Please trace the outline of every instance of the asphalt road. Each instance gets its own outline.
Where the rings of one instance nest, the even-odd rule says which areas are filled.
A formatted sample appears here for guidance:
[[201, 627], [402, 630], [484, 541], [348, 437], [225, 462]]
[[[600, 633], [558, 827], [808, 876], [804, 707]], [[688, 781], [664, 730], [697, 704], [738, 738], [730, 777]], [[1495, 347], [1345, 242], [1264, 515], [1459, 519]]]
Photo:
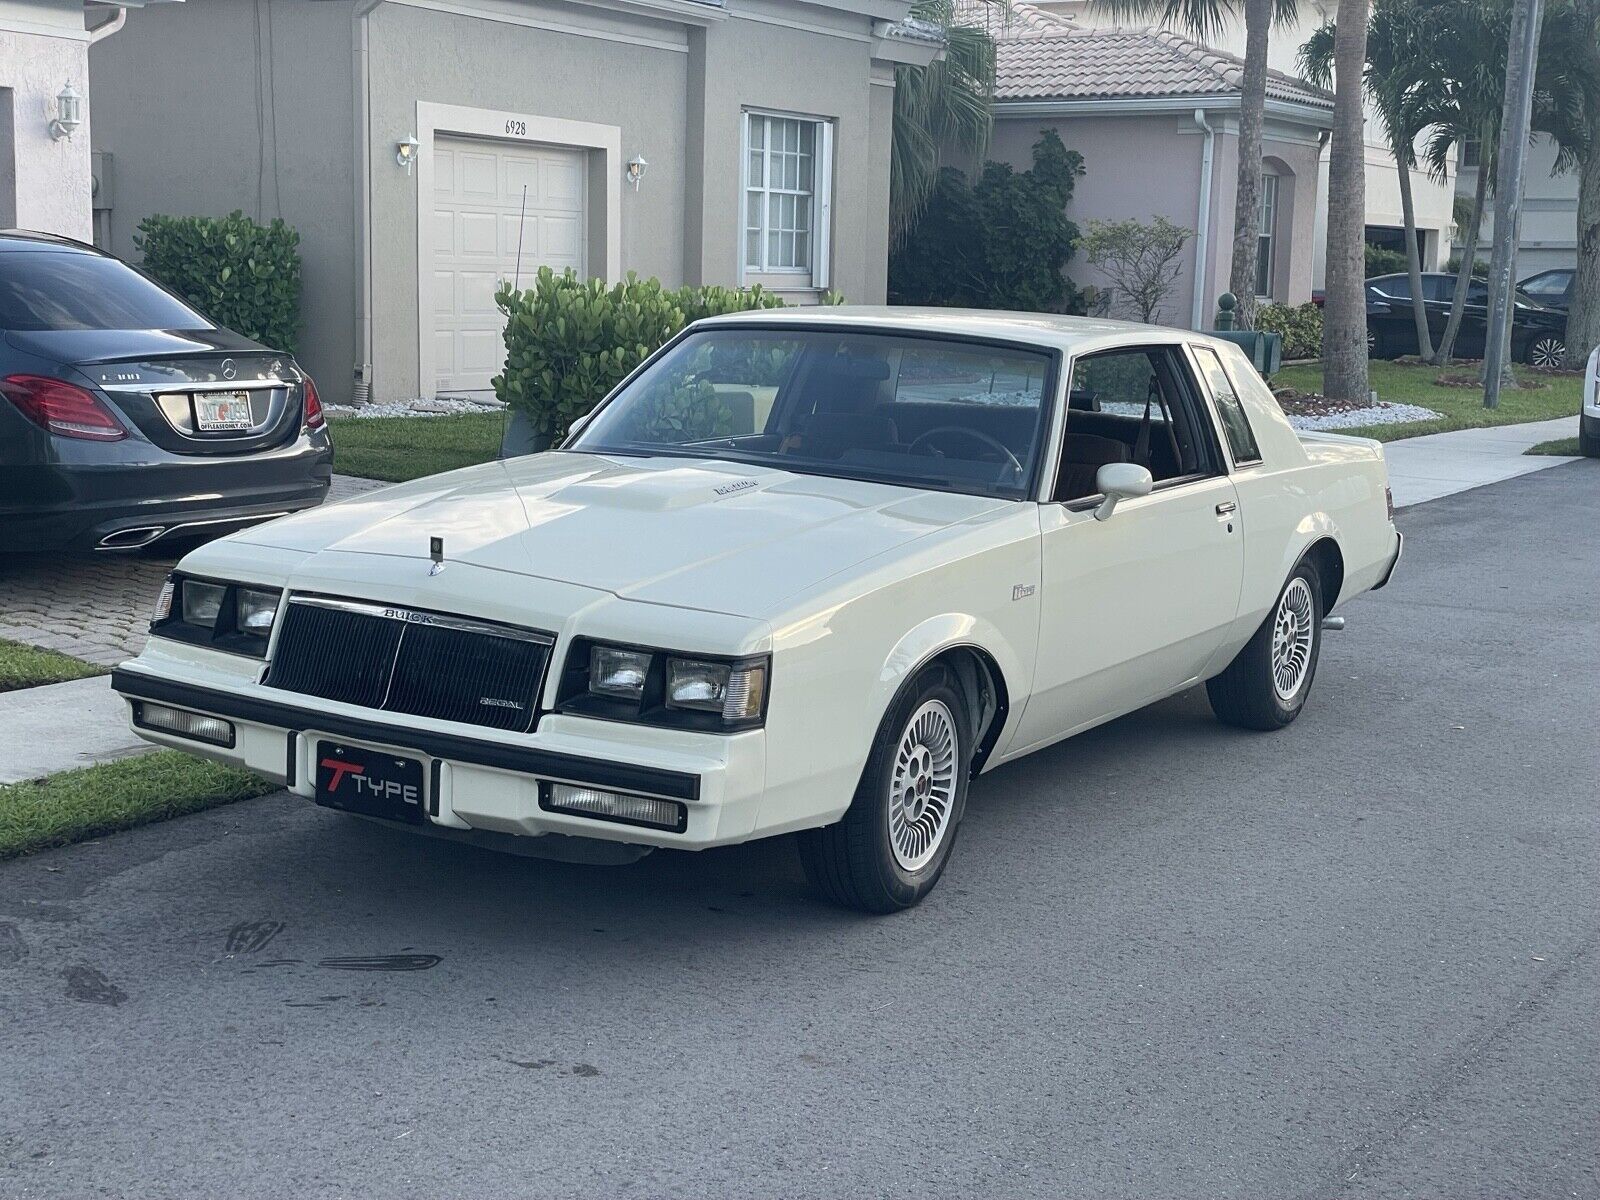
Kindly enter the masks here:
[[1600, 820], [1599, 464], [1576, 463], [1402, 512], [1408, 556], [1392, 588], [1348, 606], [1349, 630], [1329, 637], [1308, 712], [1282, 735], [1238, 734], [1212, 722], [1201, 694], [1181, 697], [987, 776], [976, 785], [951, 869], [927, 904], [891, 919], [862, 919], [813, 901], [785, 841], [604, 869], [548, 864], [410, 838], [279, 796], [0, 866], [0, 1196], [536, 1197], [540, 1196], [1537, 1197], [1600, 1195]]

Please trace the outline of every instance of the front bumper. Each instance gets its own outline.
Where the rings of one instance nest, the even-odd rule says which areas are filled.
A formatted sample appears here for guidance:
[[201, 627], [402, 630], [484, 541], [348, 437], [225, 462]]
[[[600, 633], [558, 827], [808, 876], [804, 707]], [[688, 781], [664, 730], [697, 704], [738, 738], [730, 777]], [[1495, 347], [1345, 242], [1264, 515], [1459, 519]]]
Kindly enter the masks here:
[[[142, 738], [266, 775], [306, 798], [314, 798], [318, 743], [328, 739], [422, 760], [426, 782], [424, 831], [530, 836], [557, 834], [650, 846], [698, 849], [748, 840], [755, 827], [764, 784], [766, 735], [761, 729], [724, 737], [546, 714], [533, 733], [518, 734], [370, 712], [239, 681], [244, 686], [216, 686], [159, 675], [128, 665], [113, 672], [112, 687], [129, 702], [131, 727]], [[652, 829], [541, 809], [539, 785], [556, 782], [681, 802], [688, 813], [683, 832]], [[235, 728], [232, 746], [217, 746], [139, 724], [139, 706], [147, 701], [227, 720]]]

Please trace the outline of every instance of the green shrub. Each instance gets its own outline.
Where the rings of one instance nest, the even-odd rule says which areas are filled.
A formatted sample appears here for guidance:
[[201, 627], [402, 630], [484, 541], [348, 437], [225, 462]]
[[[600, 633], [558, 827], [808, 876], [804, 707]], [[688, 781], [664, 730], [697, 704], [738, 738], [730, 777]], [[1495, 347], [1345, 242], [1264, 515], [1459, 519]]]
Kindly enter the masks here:
[[1365, 274], [1366, 278], [1382, 275], [1402, 273], [1408, 270], [1408, 262], [1406, 254], [1367, 243], [1364, 248], [1365, 252]]
[[[1472, 274], [1479, 277], [1486, 277], [1490, 270], [1490, 263], [1482, 258], [1474, 258]], [[1461, 252], [1451, 254], [1444, 269], [1448, 273], [1454, 275], [1459, 271], [1462, 257]]]
[[1255, 315], [1256, 330], [1278, 333], [1282, 340], [1282, 356], [1284, 360], [1320, 357], [1323, 325], [1323, 312], [1315, 305], [1308, 302], [1297, 306], [1269, 303], [1259, 306]]
[[[559, 275], [547, 267], [540, 269], [531, 287], [520, 292], [503, 283], [495, 298], [507, 318], [505, 341], [507, 356], [503, 372], [491, 381], [498, 398], [523, 412], [538, 433], [557, 439], [650, 355], [690, 322], [722, 313], [781, 307], [785, 301], [757, 286], [744, 291], [715, 285], [668, 290], [656, 279], [640, 279], [631, 272], [623, 282], [608, 286], [601, 279], [580, 280], [571, 269]], [[691, 410], [709, 394], [696, 383], [663, 400], [655, 430], [684, 430]], [[719, 400], [705, 411], [712, 435], [721, 419], [709, 408], [727, 409]], [[830, 292], [824, 302], [841, 304], [842, 298]], [[774, 374], [783, 364], [775, 359], [770, 369]]]
[[891, 303], [1047, 312], [1084, 312], [1083, 296], [1063, 273], [1078, 241], [1079, 229], [1064, 215], [1084, 166], [1081, 154], [1066, 149], [1058, 134], [1050, 129], [1033, 146], [1033, 166], [1019, 173], [1006, 163], [988, 162], [975, 185], [951, 168], [942, 173], [925, 210], [889, 263], [889, 294]]
[[279, 218], [264, 226], [235, 211], [225, 218], [150, 216], [141, 221], [133, 244], [142, 251], [145, 271], [203, 311], [211, 320], [274, 349], [293, 353], [298, 342], [301, 271], [298, 233]]

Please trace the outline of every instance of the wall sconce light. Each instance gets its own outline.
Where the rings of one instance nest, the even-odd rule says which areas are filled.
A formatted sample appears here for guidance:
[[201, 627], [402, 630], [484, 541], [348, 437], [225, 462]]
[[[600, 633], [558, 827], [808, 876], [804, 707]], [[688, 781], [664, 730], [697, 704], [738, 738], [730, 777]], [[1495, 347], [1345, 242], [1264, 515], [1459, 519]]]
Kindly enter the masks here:
[[396, 162], [410, 174], [415, 161], [420, 142], [413, 136], [409, 136], [396, 144]]
[[68, 81], [56, 98], [56, 116], [49, 120], [47, 128], [52, 139], [58, 141], [70, 137], [82, 123], [82, 97]]
[[626, 165], [626, 178], [636, 192], [638, 191], [643, 178], [649, 165], [642, 155], [636, 154]]

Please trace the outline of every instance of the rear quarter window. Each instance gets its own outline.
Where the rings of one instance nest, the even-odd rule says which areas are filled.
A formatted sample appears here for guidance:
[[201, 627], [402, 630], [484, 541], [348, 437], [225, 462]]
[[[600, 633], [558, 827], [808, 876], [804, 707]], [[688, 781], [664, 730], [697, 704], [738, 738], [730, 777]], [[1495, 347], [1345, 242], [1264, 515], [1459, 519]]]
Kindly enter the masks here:
[[1211, 392], [1235, 465], [1261, 461], [1259, 448], [1243, 405], [1218, 355], [1210, 347], [1194, 346], [1196, 360]]

